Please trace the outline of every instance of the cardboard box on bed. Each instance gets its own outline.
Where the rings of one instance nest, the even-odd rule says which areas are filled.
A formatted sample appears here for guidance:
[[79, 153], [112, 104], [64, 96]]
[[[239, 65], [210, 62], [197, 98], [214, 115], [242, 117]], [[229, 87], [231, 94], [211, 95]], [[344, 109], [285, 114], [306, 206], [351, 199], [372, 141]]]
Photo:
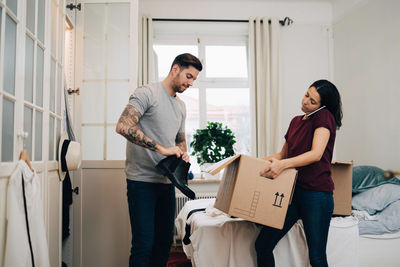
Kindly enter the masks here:
[[333, 192], [334, 204], [334, 208], [333, 215], [343, 215], [347, 216], [351, 214], [352, 200], [352, 173], [353, 163], [350, 161], [333, 161], [331, 167], [331, 173], [335, 188]]
[[230, 215], [254, 222], [280, 229], [282, 229], [286, 215], [287, 209], [290, 203], [297, 175], [296, 169], [287, 169], [275, 179], [270, 179], [260, 176], [259, 172], [265, 169], [269, 163], [261, 159], [245, 155], [236, 155], [213, 165], [208, 171], [212, 174], [217, 174], [220, 170], [225, 169], [219, 188], [214, 207]]

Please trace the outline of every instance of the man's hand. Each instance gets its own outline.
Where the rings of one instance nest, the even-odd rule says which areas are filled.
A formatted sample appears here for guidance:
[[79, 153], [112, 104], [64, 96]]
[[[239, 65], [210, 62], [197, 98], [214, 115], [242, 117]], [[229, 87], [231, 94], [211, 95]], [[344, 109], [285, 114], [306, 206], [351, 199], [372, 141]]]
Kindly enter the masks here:
[[182, 151], [178, 146], [170, 147], [164, 147], [160, 145], [157, 145], [157, 147], [156, 152], [157, 152], [165, 156], [175, 155], [176, 156], [179, 158], [180, 156], [185, 162], [189, 162], [190, 160], [190, 159], [189, 155], [185, 152]]
[[185, 151], [182, 156], [182, 158], [185, 162], [189, 162], [190, 161], [190, 157], [189, 156]]
[[181, 157], [184, 153], [178, 146], [169, 147], [165, 147], [160, 145], [157, 145], [156, 152], [157, 152], [165, 156], [176, 155], [177, 157]]

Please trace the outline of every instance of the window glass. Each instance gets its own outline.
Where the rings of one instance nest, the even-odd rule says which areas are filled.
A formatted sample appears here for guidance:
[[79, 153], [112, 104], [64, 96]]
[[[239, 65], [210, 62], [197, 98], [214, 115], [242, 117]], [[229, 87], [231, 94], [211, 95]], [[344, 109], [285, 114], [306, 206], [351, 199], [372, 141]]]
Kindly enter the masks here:
[[129, 64], [129, 36], [125, 37], [109, 37], [107, 41], [107, 79], [128, 79], [130, 71]]
[[157, 70], [159, 80], [161, 80], [167, 76], [171, 68], [171, 65], [176, 56], [183, 53], [189, 53], [195, 56], [198, 56], [198, 47], [194, 45], [155, 45], [153, 46], [156, 57], [157, 66], [158, 72]]
[[51, 30], [51, 53], [55, 58], [56, 54], [56, 46], [57, 34], [56, 36], [57, 30], [57, 7], [53, 0], [51, 7], [52, 6], [52, 14], [51, 21], [52, 19]]
[[247, 78], [247, 53], [246, 48], [243, 44], [243, 46], [206, 46], [206, 76], [212, 78], [220, 77], [221, 78]]
[[5, 50], [8, 53], [4, 53], [4, 61], [3, 65], [8, 67], [3, 67], [4, 73], [3, 77], [4, 83], [4, 90], [9, 93], [13, 95], [15, 94], [15, 71], [16, 49], [16, 30], [17, 26], [15, 22], [7, 15], [5, 24]]
[[250, 107], [249, 88], [207, 88], [206, 94], [207, 104], [207, 121], [220, 122], [227, 126], [234, 132], [236, 141], [234, 148], [236, 153], [250, 154], [251, 141], [250, 138], [251, 134], [250, 115]]
[[13, 161], [14, 143], [14, 102], [12, 102], [4, 98], [3, 97], [2, 124], [2, 156], [1, 160], [4, 162], [11, 161]]
[[54, 154], [54, 134], [55, 118], [52, 116], [50, 116], [49, 125], [49, 160], [53, 160], [55, 159]]
[[51, 62], [50, 79], [50, 111], [55, 112], [55, 89], [56, 85], [55, 82], [56, 76], [55, 78], [56, 72], [56, 63], [52, 58]]
[[18, 0], [7, 0], [7, 5], [12, 11], [15, 15], [19, 15], [17, 13]]
[[82, 105], [82, 123], [86, 124], [89, 123], [104, 123], [104, 82], [84, 82], [82, 90], [82, 103], [87, 103]]
[[103, 160], [104, 148], [104, 126], [82, 126], [82, 158], [86, 160]]
[[[121, 4], [116, 3], [118, 4], [109, 5], [108, 12], [108, 17], [109, 21], [108, 26], [108, 34], [113, 35], [124, 35], [128, 36], [130, 27], [129, 26], [130, 17], [129, 4], [127, 3], [119, 3]], [[98, 18], [95, 19], [98, 20]]]
[[[59, 144], [61, 133], [60, 135], [61, 121], [58, 119], [56, 119], [56, 144]], [[56, 158], [57, 162], [59, 160], [58, 157], [57, 149], [57, 145], [56, 145], [54, 153], [55, 151], [56, 153]]]
[[36, 111], [35, 126], [35, 155], [34, 159], [35, 161], [39, 161], [42, 160], [42, 139], [43, 141], [42, 134], [43, 120], [43, 116], [42, 112]]
[[88, 80], [105, 79], [105, 42], [104, 38], [102, 39], [95, 39], [88, 37], [84, 36], [83, 45], [83, 79]]
[[[1, 30], [2, 20], [2, 9], [0, 6], [0, 28]], [[0, 33], [0, 45], [1, 43], [2, 37]], [[0, 47], [1, 49], [1, 45]]]
[[38, 46], [37, 47], [37, 52], [36, 71], [36, 105], [43, 107], [43, 82], [44, 62], [44, 52], [42, 48]]
[[107, 160], [123, 160], [125, 159], [126, 139], [122, 136], [118, 134], [115, 134], [115, 126], [107, 126]]
[[39, 39], [43, 44], [44, 42], [44, 34], [45, 16], [45, 0], [38, 0], [38, 12], [37, 35]]
[[61, 115], [61, 101], [63, 89], [62, 86], [63, 78], [62, 71], [62, 67], [58, 66], [57, 67], [57, 114], [60, 115]]
[[[105, 22], [106, 14], [105, 16], [106, 9], [105, 11], [106, 5], [104, 4], [85, 4], [85, 10], [84, 14], [85, 18], [84, 29], [84, 36], [104, 36], [105, 32], [105, 27], [103, 26], [107, 24]], [[114, 23], [112, 22], [107, 22], [112, 24]]]
[[34, 35], [35, 33], [35, 0], [30, 0], [26, 1], [26, 26]]
[[[186, 110], [186, 117], [185, 126], [186, 140], [188, 152], [189, 156], [192, 151], [189, 144], [193, 141], [193, 136], [195, 132], [200, 126], [200, 121], [199, 98], [199, 88], [189, 88], [183, 93], [178, 96], [185, 102]], [[191, 171], [195, 173], [199, 173], [200, 169], [195, 157], [191, 157]]]
[[27, 138], [24, 139], [24, 145], [23, 143], [24, 149], [26, 149], [27, 150], [31, 159], [32, 159], [32, 132], [33, 134], [32, 127], [32, 120], [33, 110], [30, 108], [25, 106], [24, 109], [24, 132], [27, 132], [28, 134]]
[[117, 123], [122, 112], [128, 103], [129, 95], [129, 82], [108, 82], [107, 87], [107, 91], [111, 92], [106, 99], [107, 103], [107, 123]]
[[33, 67], [34, 61], [34, 42], [27, 34], [26, 36], [25, 57], [25, 90], [24, 99], [32, 103], [33, 101], [33, 79], [34, 65]]
[[186, 118], [185, 127], [187, 143], [189, 143], [192, 141], [192, 137], [195, 130], [199, 128], [200, 123], [199, 98], [199, 89], [190, 87], [184, 93], [180, 94], [179, 93], [179, 98], [183, 100], [185, 104], [186, 108]]
[[[58, 33], [58, 49], [57, 56], [58, 62], [62, 62], [63, 54], [64, 39], [65, 33], [65, 19], [63, 15], [62, 8], [60, 8], [60, 10], [58, 20], [58, 28], [59, 26]], [[55, 51], [54, 52], [55, 54]]]

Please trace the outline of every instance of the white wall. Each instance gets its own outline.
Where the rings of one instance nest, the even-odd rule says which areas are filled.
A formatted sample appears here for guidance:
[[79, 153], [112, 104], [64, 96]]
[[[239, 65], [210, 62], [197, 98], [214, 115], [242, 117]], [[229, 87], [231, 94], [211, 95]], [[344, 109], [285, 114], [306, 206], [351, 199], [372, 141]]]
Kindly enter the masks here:
[[282, 27], [281, 37], [282, 95], [283, 110], [282, 127], [282, 139], [291, 119], [294, 115], [301, 114], [300, 106], [302, 97], [311, 83], [318, 79], [325, 78], [331, 78], [333, 56], [331, 52], [332, 41], [329, 37], [332, 18], [332, 7], [330, 3], [324, 2], [305, 2], [301, 3], [270, 1], [265, 2], [259, 1], [195, 1], [191, 0], [179, 1], [142, 0], [139, 4], [139, 14], [147, 15], [156, 18], [180, 18], [203, 19], [239, 19], [243, 20], [258, 16], [263, 17], [276, 17], [280, 19], [288, 16], [295, 22], [290, 26]]
[[400, 1], [394, 0], [368, 0], [359, 2], [344, 15], [341, 9], [335, 10], [334, 36], [335, 64], [335, 81], [341, 92], [344, 111], [343, 127], [339, 132], [336, 146], [337, 150], [337, 157], [341, 159], [353, 159], [356, 165], [373, 165], [381, 168], [400, 169], [400, 90], [398, 81], [400, 72], [400, 36], [399, 32], [400, 26], [400, 17], [398, 13], [400, 9]]

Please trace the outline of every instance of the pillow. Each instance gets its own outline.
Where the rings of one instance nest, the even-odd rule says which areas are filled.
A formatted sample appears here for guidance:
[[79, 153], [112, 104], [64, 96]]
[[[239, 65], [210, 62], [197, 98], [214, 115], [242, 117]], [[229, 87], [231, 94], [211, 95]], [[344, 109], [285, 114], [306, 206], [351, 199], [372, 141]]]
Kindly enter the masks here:
[[353, 168], [352, 189], [353, 193], [358, 193], [363, 192], [371, 188], [375, 187], [379, 185], [390, 183], [391, 184], [396, 184], [400, 185], [400, 179], [394, 177], [390, 179], [386, 179], [384, 176], [384, 171], [378, 167], [370, 166], [354, 166]]
[[383, 210], [392, 203], [400, 199], [400, 185], [390, 184], [384, 184], [371, 189], [353, 196], [352, 203], [353, 209], [360, 210], [365, 210], [371, 215], [375, 214], [375, 213]]

